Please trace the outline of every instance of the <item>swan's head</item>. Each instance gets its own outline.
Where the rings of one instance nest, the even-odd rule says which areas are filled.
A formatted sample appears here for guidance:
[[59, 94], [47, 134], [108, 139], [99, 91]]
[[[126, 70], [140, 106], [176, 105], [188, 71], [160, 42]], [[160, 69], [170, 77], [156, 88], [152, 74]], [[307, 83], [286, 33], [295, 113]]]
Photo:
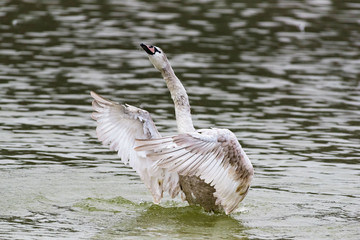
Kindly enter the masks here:
[[141, 43], [140, 45], [145, 51], [148, 55], [150, 61], [154, 66], [154, 67], [160, 71], [168, 66], [168, 60], [165, 54], [162, 50], [161, 48], [152, 45], [148, 45]]

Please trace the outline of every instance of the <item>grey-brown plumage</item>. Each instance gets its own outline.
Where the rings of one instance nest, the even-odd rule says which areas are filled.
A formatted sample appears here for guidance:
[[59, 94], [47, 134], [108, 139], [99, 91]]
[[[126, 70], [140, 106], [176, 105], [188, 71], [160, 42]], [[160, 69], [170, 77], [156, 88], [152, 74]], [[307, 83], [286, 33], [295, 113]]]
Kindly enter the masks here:
[[202, 206], [205, 211], [212, 212], [219, 212], [223, 209], [221, 206], [216, 204], [216, 197], [214, 196], [215, 188], [209, 184], [205, 183], [200, 177], [194, 176], [183, 176], [179, 175], [179, 181], [181, 189], [185, 193], [186, 201], [191, 205], [195, 205]]

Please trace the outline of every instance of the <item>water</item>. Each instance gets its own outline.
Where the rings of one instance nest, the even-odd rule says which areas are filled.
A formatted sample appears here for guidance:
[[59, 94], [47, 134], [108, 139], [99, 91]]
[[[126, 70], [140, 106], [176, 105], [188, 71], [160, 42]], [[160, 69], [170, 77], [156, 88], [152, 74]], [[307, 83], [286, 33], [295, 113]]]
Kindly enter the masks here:
[[[360, 232], [360, 41], [360, 5], [356, 0], [276, 1], [175, 1], [118, 1], [74, 0], [28, 1], [2, 0], [0, 4], [0, 153], [0, 239], [261, 239], [358, 239]], [[256, 172], [252, 188], [237, 212], [229, 216], [204, 213], [201, 209], [189, 207], [178, 199], [165, 198], [160, 207], [151, 204], [151, 196], [135, 173], [96, 140], [95, 123], [90, 118], [91, 108], [90, 89], [111, 99], [142, 107], [149, 111], [163, 135], [170, 135], [176, 132], [173, 106], [167, 90], [159, 74], [150, 64], [145, 53], [137, 46], [141, 42], [156, 44], [165, 50], [178, 76], [183, 82], [189, 94], [196, 128], [225, 127], [234, 131], [253, 163]]]

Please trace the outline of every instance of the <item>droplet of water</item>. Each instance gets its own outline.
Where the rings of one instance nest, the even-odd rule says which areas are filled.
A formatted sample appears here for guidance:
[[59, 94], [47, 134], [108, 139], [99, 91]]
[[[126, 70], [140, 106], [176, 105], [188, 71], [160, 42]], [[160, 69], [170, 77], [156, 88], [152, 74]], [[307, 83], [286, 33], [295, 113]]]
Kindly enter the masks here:
[[12, 22], [12, 25], [15, 26], [20, 22], [16, 19], [15, 18]]

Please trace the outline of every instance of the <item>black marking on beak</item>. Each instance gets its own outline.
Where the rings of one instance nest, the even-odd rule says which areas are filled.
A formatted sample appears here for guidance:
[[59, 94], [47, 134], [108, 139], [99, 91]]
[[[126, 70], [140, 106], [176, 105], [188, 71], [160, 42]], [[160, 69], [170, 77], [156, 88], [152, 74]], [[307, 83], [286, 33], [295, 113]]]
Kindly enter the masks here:
[[146, 54], [153, 55], [157, 52], [161, 53], [162, 52], [158, 50], [155, 46], [149, 45], [148, 45], [141, 43], [140, 46], [148, 53]]

